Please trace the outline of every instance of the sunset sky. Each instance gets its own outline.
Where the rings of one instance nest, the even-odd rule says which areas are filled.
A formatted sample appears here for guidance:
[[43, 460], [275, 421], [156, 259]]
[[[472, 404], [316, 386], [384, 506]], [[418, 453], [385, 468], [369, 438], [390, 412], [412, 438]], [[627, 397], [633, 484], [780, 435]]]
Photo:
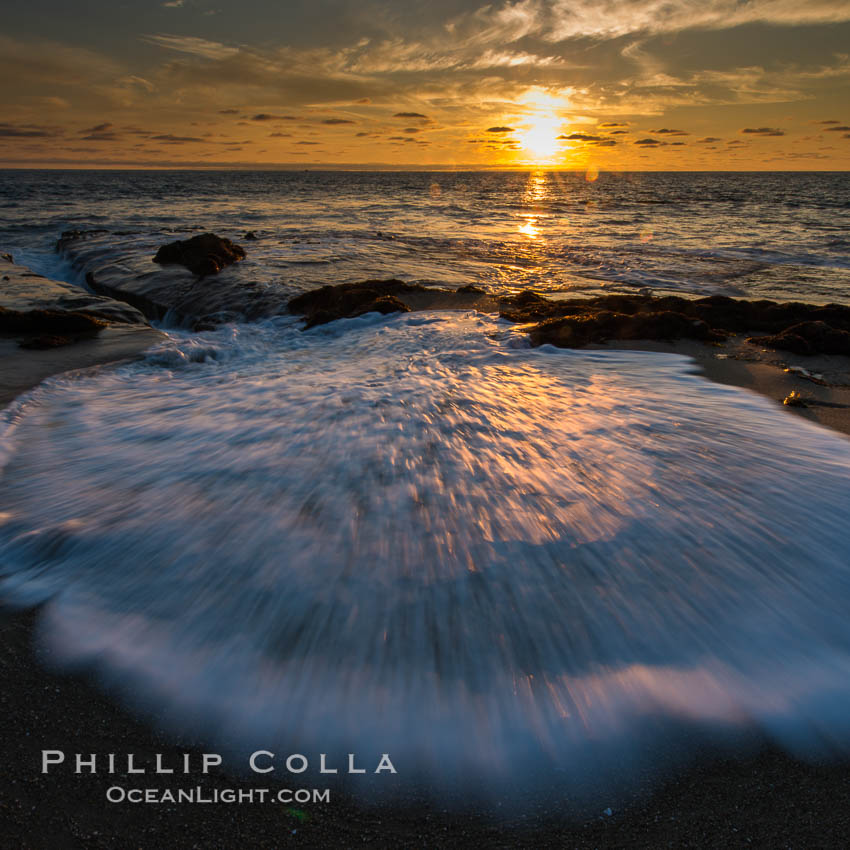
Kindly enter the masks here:
[[523, 0], [482, 5], [479, 0], [413, 0], [404, 3], [375, 0], [167, 0], [163, 2], [32, 0], [5, 9], [0, 55], [3, 114], [0, 124], [0, 166], [186, 166], [345, 165], [517, 167], [536, 166], [612, 169], [847, 169], [850, 159], [850, 4], [845, 0], [668, 0]]

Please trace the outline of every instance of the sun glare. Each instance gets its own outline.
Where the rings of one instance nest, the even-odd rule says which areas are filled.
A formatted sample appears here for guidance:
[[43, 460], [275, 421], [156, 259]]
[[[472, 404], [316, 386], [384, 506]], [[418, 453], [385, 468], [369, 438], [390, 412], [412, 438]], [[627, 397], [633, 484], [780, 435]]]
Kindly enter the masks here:
[[529, 122], [528, 127], [520, 132], [520, 140], [522, 147], [534, 157], [537, 162], [545, 162], [550, 160], [558, 153], [559, 147], [558, 137], [560, 130], [561, 121], [554, 115], [544, 115], [536, 117]]

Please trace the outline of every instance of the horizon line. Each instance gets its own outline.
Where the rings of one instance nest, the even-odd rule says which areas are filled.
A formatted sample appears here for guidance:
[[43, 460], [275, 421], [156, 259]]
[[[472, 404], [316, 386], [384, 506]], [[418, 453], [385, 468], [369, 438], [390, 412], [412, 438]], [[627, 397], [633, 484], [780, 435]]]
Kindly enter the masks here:
[[[148, 164], [125, 162], [87, 164], [54, 161], [49, 163], [0, 163], [0, 171], [207, 171], [258, 172], [271, 171], [294, 172], [395, 172], [418, 173], [485, 172], [514, 172], [539, 171], [585, 173], [588, 167], [561, 166], [554, 164], [512, 164], [508, 165], [448, 164], [326, 163], [193, 163]], [[839, 174], [850, 173], [850, 169], [798, 167], [790, 168], [633, 168], [597, 168], [598, 173], [831, 173]]]

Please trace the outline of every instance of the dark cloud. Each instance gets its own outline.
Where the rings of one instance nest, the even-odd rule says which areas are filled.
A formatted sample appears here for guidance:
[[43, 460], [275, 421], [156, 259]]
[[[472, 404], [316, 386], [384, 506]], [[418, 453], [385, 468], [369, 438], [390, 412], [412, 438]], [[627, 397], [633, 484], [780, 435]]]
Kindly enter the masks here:
[[238, 114], [239, 110], [235, 109], [222, 109], [224, 110], [219, 110], [219, 114], [224, 115], [234, 115]]
[[100, 134], [110, 130], [113, 126], [113, 123], [106, 122], [87, 129], [81, 131], [81, 134], [85, 135], [92, 134]]
[[716, 137], [712, 137], [708, 136], [698, 140], [699, 143], [703, 143], [707, 144], [716, 143], [722, 141], [722, 138]]
[[320, 123], [327, 125], [336, 125], [355, 124], [356, 122], [352, 120], [348, 119], [338, 118], [329, 118], [324, 120]]
[[841, 122], [837, 120], [831, 119], [833, 120], [824, 120], [811, 122], [815, 124], [826, 125], [840, 124]]
[[691, 135], [684, 131], [676, 129], [664, 128], [658, 129], [651, 129], [649, 132], [656, 134], [663, 135], [674, 135], [678, 136]]
[[596, 146], [613, 146], [617, 145], [617, 141], [612, 139], [605, 139], [598, 142]]
[[277, 115], [265, 113], [260, 113], [255, 115], [250, 119], [253, 121], [290, 120], [297, 120], [296, 116], [286, 115]]
[[402, 131], [406, 134], [415, 134], [421, 132], [421, 128], [412, 127], [408, 127]]
[[622, 128], [628, 126], [628, 123], [612, 122], [607, 122], [597, 125], [601, 128]]
[[295, 143], [295, 144], [303, 146], [309, 146], [318, 145], [319, 143], [320, 142], [310, 141], [299, 141]]
[[560, 140], [573, 140], [587, 142], [598, 142], [602, 141], [602, 137], [595, 135], [580, 133], [573, 133], [568, 135], [563, 135], [556, 137]]
[[629, 131], [627, 130], [614, 130], [609, 134], [614, 135], [624, 135], [629, 133]]
[[168, 143], [186, 143], [201, 142], [204, 140], [198, 137], [182, 136], [178, 136], [171, 134], [161, 134], [150, 137], [152, 141], [158, 141]]
[[634, 144], [641, 146], [657, 146], [665, 144], [665, 143], [653, 138], [644, 138], [635, 141]]
[[742, 134], [746, 134], [766, 136], [784, 136], [785, 132], [782, 130], [777, 128], [763, 127], [758, 128], [745, 128], [740, 131]]
[[505, 126], [495, 126], [487, 129], [486, 132], [491, 133], [505, 133], [514, 132], [514, 128], [509, 127]]
[[278, 132], [274, 132], [269, 134], [269, 137], [278, 137], [282, 138], [285, 137], [289, 138], [292, 134], [288, 133]]
[[842, 125], [832, 126], [827, 128], [824, 132], [845, 132], [850, 131], [850, 126]]
[[45, 129], [33, 126], [16, 126], [4, 123], [0, 123], [0, 138], [42, 138], [54, 136], [58, 134]]
[[409, 118], [427, 119], [426, 115], [416, 112], [399, 112], [394, 115], [395, 118]]

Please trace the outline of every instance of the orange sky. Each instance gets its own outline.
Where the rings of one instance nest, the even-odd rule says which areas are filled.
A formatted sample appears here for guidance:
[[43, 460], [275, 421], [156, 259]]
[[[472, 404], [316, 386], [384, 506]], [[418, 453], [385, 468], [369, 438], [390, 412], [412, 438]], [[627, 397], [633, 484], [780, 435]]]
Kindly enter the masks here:
[[171, 0], [123, 8], [97, 0], [76, 4], [36, 0], [9, 13], [0, 42], [4, 112], [0, 127], [0, 166], [231, 167], [271, 166], [526, 167], [624, 169], [847, 169], [850, 156], [850, 5], [832, 0], [793, 4], [785, 0], [754, 0], [750, 2], [673, 0], [661, 7], [655, 0], [525, 0], [491, 5], [443, 0], [408, 5], [342, 0], [291, 0], [284, 9], [265, 0]]

